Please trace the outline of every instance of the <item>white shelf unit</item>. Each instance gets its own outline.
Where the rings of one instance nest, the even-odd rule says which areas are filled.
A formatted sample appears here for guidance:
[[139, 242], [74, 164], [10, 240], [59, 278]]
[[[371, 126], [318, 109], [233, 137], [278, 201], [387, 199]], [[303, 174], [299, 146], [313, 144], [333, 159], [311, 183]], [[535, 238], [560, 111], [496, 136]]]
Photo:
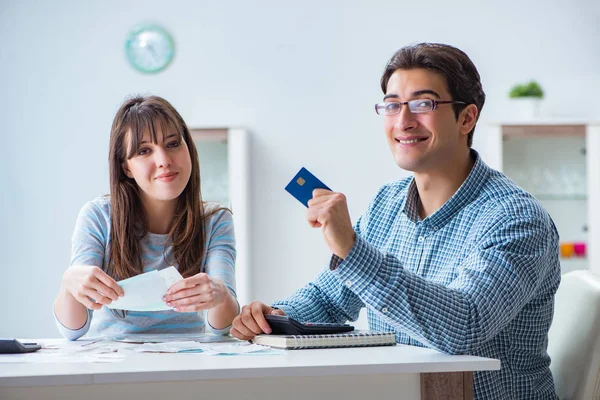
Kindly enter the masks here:
[[526, 122], [504, 122], [491, 124], [485, 132], [487, 145], [486, 162], [492, 167], [505, 173], [519, 184], [526, 190], [535, 195], [549, 212], [556, 224], [562, 242], [586, 242], [586, 257], [561, 258], [562, 273], [578, 269], [589, 269], [600, 273], [600, 190], [600, 123], [595, 123], [576, 121], [528, 121]]
[[251, 301], [251, 281], [250, 208], [250, 172], [249, 131], [239, 128], [190, 128], [190, 132], [193, 138], [198, 152], [201, 174], [202, 196], [204, 201], [217, 201], [232, 210], [236, 237], [236, 277], [237, 295], [240, 306], [247, 304]]

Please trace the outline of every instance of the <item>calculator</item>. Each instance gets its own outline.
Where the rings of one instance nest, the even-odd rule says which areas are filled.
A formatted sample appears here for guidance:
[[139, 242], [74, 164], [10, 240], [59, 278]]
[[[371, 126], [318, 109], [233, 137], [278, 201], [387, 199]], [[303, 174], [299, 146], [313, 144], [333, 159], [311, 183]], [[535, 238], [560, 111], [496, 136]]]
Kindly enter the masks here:
[[23, 353], [34, 352], [42, 348], [36, 343], [23, 343], [16, 339], [12, 339], [0, 338], [0, 354], [6, 354]]
[[272, 330], [272, 334], [289, 335], [303, 335], [326, 334], [331, 334], [348, 332], [354, 330], [354, 326], [346, 324], [334, 323], [321, 323], [299, 322], [287, 316], [283, 316], [270, 314], [266, 314], [265, 318], [269, 324]]

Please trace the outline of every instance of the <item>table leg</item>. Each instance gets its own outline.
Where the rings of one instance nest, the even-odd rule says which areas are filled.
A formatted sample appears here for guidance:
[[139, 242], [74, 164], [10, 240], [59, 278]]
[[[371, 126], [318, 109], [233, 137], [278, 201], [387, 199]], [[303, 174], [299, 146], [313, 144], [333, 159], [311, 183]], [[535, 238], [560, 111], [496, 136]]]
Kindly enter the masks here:
[[445, 373], [425, 373], [421, 374], [421, 399], [424, 400], [473, 400], [473, 372], [447, 372]]

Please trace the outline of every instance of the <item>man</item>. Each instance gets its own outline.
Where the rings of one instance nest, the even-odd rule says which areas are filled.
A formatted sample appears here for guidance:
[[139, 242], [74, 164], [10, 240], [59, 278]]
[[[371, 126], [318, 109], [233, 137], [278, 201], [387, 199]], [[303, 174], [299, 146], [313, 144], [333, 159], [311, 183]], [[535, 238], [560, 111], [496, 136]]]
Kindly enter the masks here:
[[371, 330], [395, 331], [398, 343], [430, 347], [449, 354], [468, 354], [501, 359], [501, 370], [474, 373], [475, 399], [556, 399], [547, 347], [547, 336], [553, 314], [554, 295], [560, 280], [557, 231], [549, 215], [535, 199], [502, 174], [488, 167], [471, 147], [474, 129], [485, 100], [478, 71], [465, 53], [449, 45], [424, 43], [399, 49], [389, 61], [381, 79], [384, 101], [376, 105], [376, 112], [383, 116], [386, 135], [393, 157], [400, 168], [414, 172], [415, 176], [382, 186], [365, 212], [352, 228], [344, 195], [324, 190], [315, 190], [307, 212], [309, 225], [320, 228], [333, 255], [329, 266], [313, 281], [287, 299], [276, 303], [271, 307], [256, 301], [245, 307], [233, 323], [232, 334], [245, 340], [270, 330], [263, 314], [286, 314], [300, 321], [339, 322], [356, 319], [362, 307], [366, 307]]

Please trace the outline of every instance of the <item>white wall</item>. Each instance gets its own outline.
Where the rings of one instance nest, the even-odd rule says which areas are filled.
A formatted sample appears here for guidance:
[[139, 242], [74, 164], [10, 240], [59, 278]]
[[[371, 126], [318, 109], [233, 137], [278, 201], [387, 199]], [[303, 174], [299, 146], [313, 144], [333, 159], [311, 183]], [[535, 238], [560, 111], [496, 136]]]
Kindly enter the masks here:
[[[252, 130], [253, 296], [267, 302], [284, 296], [316, 275], [327, 264], [329, 254], [318, 230], [310, 230], [304, 219], [304, 209], [282, 189], [300, 166], [306, 166], [331, 187], [348, 195], [352, 217], [357, 218], [381, 184], [407, 175], [393, 164], [384, 139], [381, 121], [373, 111], [373, 104], [382, 98], [378, 80], [387, 59], [398, 47], [423, 40], [452, 43], [466, 51], [478, 66], [488, 98], [481, 121], [502, 119], [510, 85], [536, 77], [546, 90], [545, 114], [591, 117], [598, 108], [600, 49], [600, 9], [597, 2], [578, 0], [567, 2], [508, 0], [491, 4], [472, 0], [457, 2], [355, 1], [226, 1], [66, 1], [0, 1], [0, 129], [3, 147], [0, 159], [1, 223], [0, 336], [43, 337], [56, 336], [50, 308], [70, 256], [70, 238], [77, 211], [87, 201], [108, 191], [107, 155], [109, 132], [114, 112], [127, 94], [142, 92], [158, 93], [172, 102], [191, 127], [242, 126]], [[125, 36], [135, 24], [154, 20], [169, 29], [177, 44], [175, 61], [164, 73], [146, 77], [128, 67], [123, 52]], [[476, 135], [476, 146], [487, 152], [485, 138]]]

